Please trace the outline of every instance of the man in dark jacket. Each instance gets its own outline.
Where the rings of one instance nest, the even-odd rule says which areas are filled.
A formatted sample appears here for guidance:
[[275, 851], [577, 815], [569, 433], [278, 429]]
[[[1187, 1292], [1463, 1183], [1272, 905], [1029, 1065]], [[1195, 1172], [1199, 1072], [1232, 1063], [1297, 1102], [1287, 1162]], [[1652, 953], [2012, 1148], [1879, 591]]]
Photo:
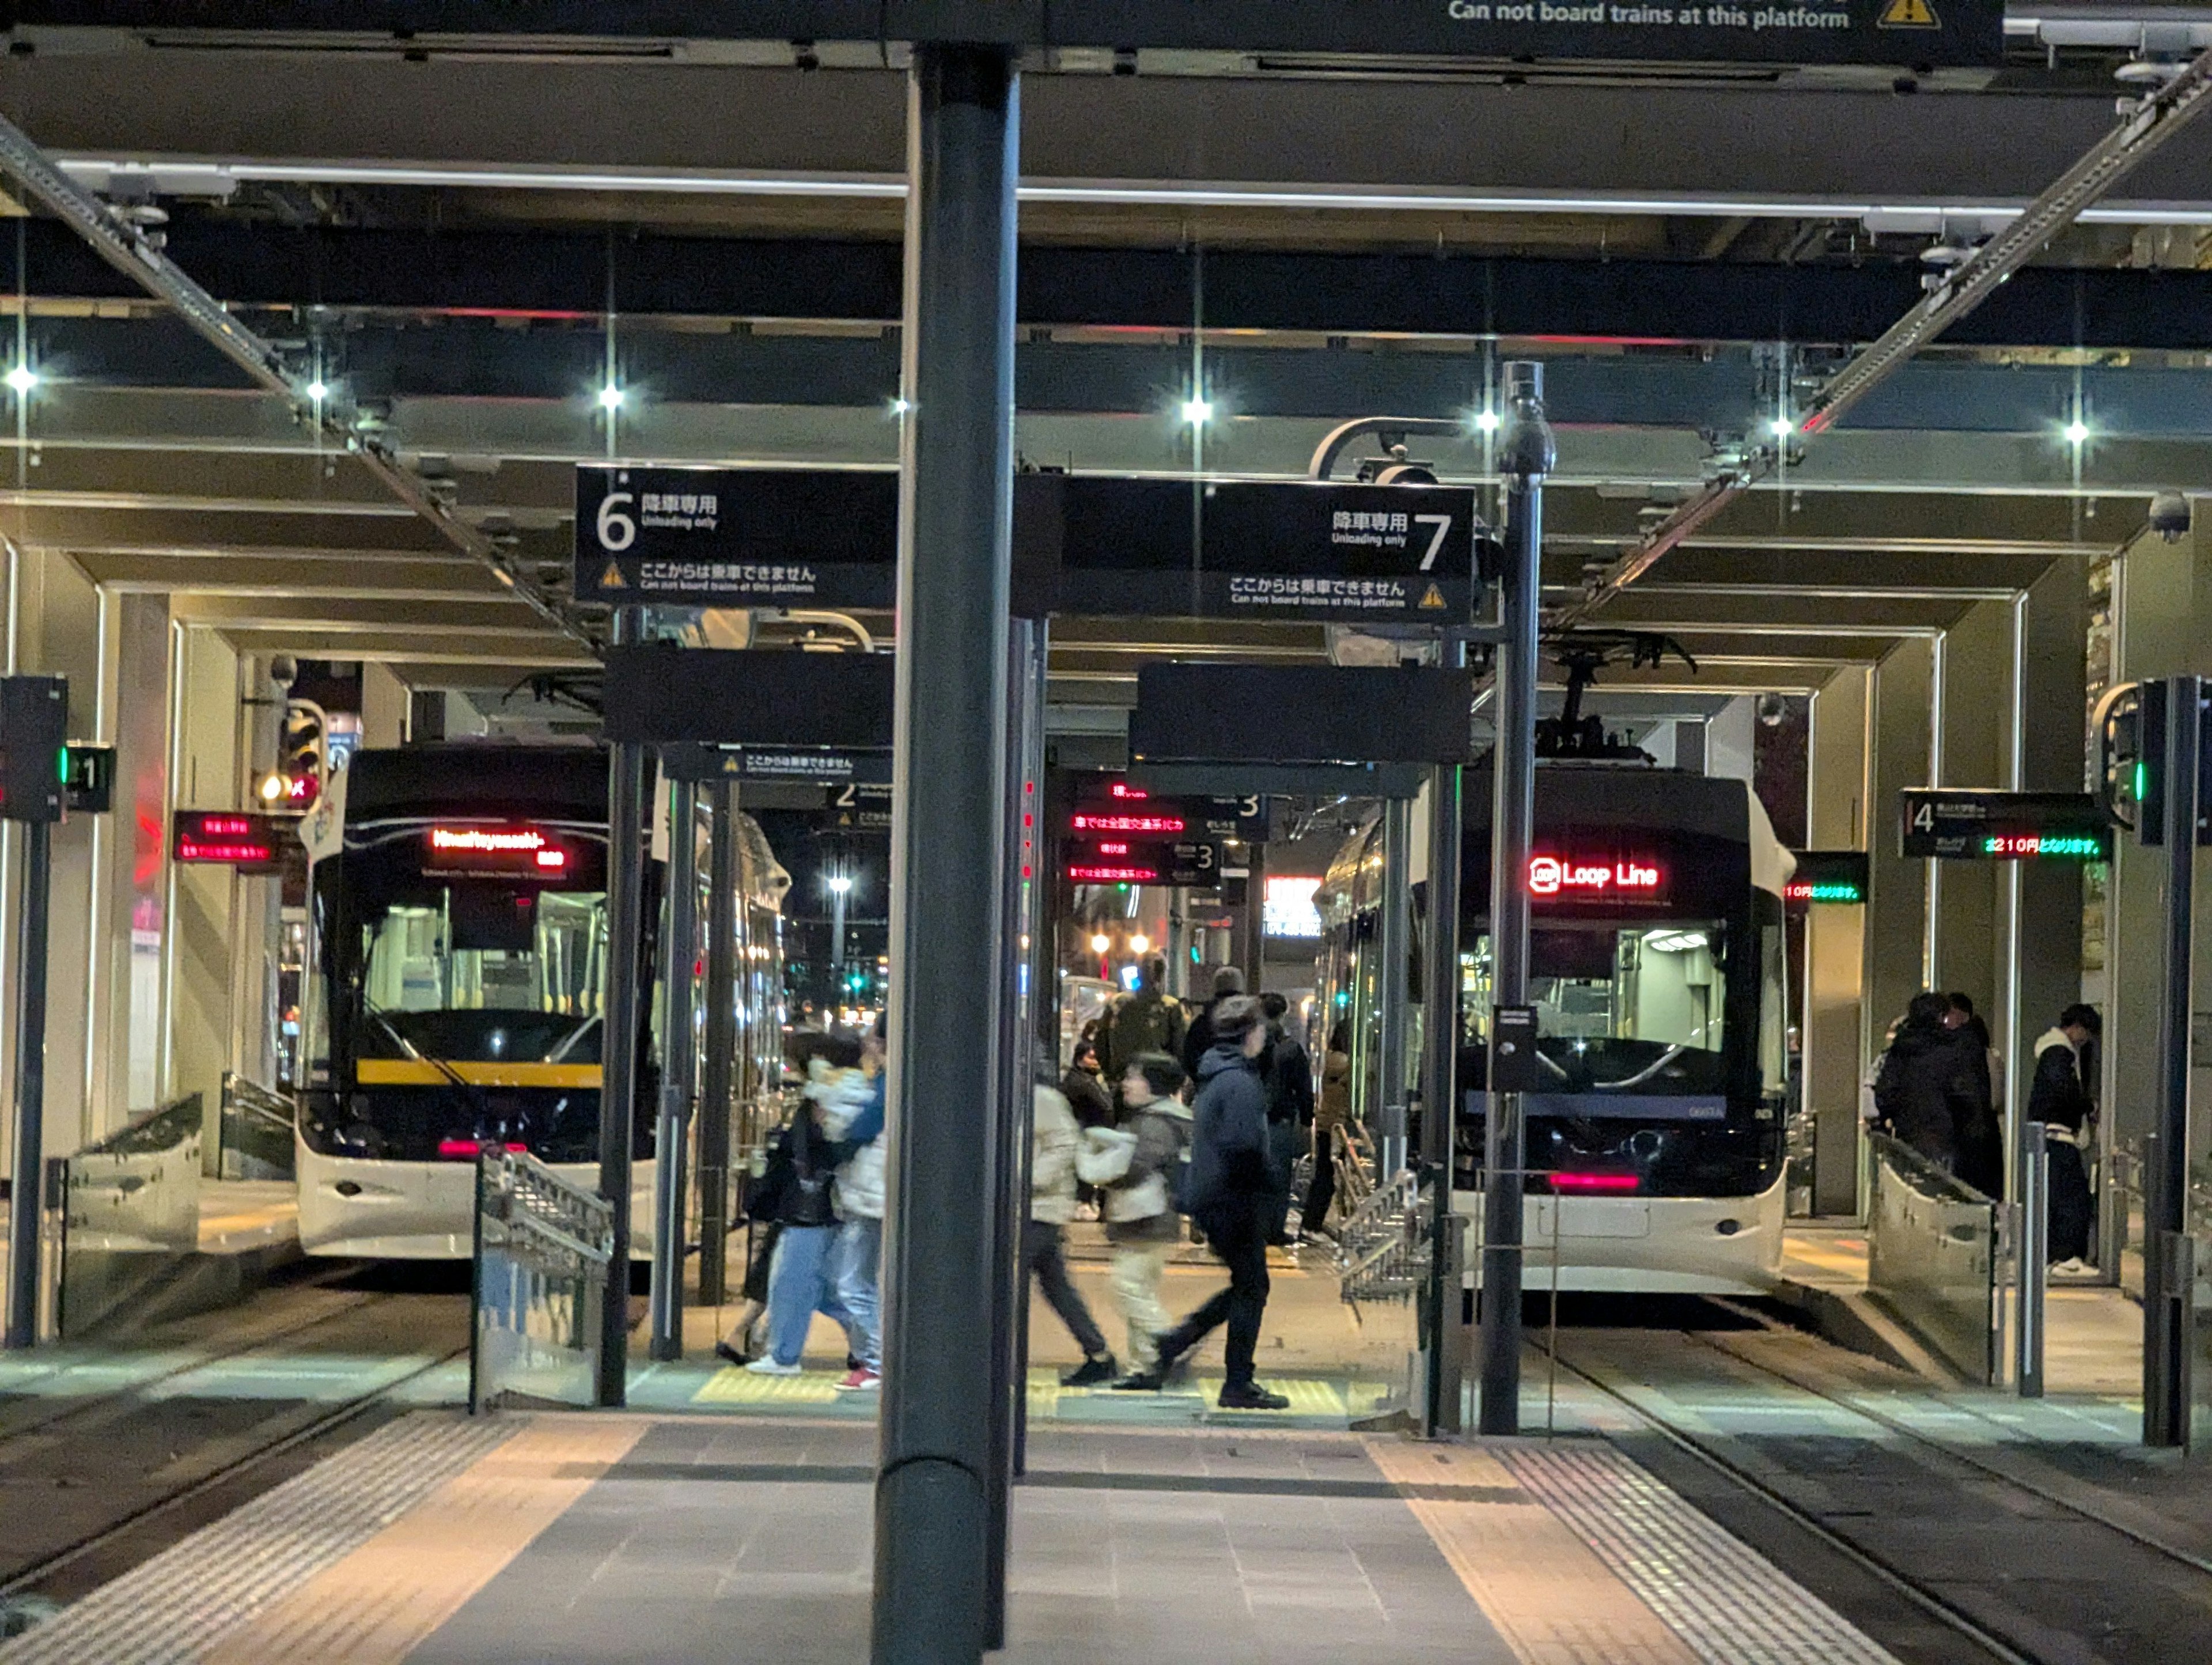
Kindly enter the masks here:
[[1979, 1126], [1988, 1111], [1982, 1097], [1982, 1061], [1971, 1035], [1944, 1025], [1950, 1002], [1942, 994], [1924, 993], [1912, 997], [1905, 1017], [1882, 1060], [1874, 1088], [1877, 1114], [1893, 1136], [1947, 1170], [1955, 1169], [1962, 1139]]
[[1187, 1074], [1196, 1079], [1200, 1062], [1216, 1042], [1215, 1012], [1224, 1000], [1243, 995], [1244, 987], [1243, 975], [1235, 966], [1218, 967], [1212, 975], [1212, 998], [1189, 1024], [1179, 1054]]
[[1146, 958], [1139, 968], [1138, 989], [1116, 997], [1107, 1010], [1098, 1038], [1098, 1061], [1100, 1078], [1119, 1099], [1119, 1084], [1139, 1056], [1161, 1052], [1180, 1058], [1187, 1038], [1186, 1019], [1182, 1005], [1166, 992], [1166, 959], [1156, 955]]
[[1304, 1046], [1287, 1028], [1288, 1000], [1281, 993], [1267, 992], [1259, 997], [1269, 1034], [1269, 1044], [1264, 1055], [1271, 1166], [1282, 1188], [1280, 1212], [1269, 1212], [1269, 1241], [1272, 1246], [1288, 1247], [1292, 1243], [1285, 1230], [1292, 1174], [1299, 1148], [1310, 1141], [1307, 1133], [1314, 1119], [1315, 1100], [1310, 1056]]
[[1280, 1195], [1269, 1150], [1267, 1088], [1260, 1071], [1269, 1034], [1259, 1001], [1237, 994], [1218, 1001], [1211, 1014], [1214, 1043], [1200, 1062], [1191, 1147], [1183, 1185], [1183, 1206], [1230, 1273], [1230, 1284], [1175, 1328], [1158, 1339], [1158, 1365], [1153, 1371], [1123, 1385], [1158, 1388], [1173, 1372], [1178, 1361], [1216, 1327], [1226, 1322], [1225, 1380], [1218, 1401], [1223, 1409], [1287, 1409], [1288, 1400], [1260, 1386], [1255, 1379], [1255, 1354], [1269, 1290], [1267, 1213]]
[[2101, 1018], [2094, 1007], [2076, 1003], [2062, 1012], [2057, 1025], [2040, 1036], [2035, 1043], [2035, 1069], [2027, 1101], [2027, 1121], [2047, 1127], [2049, 1155], [2048, 1259], [2063, 1274], [2086, 1271], [2094, 1218], [2094, 1202], [2088, 1182], [2084, 1152], [2089, 1147], [2094, 1107], [2081, 1069], [2085, 1049], [2101, 1033]]

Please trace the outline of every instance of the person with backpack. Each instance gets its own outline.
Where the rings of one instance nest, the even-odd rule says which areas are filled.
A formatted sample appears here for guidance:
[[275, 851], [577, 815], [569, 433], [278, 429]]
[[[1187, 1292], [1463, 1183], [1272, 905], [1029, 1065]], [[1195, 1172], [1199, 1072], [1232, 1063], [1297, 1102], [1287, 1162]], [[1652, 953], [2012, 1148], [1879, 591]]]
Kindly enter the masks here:
[[1215, 1328], [1226, 1323], [1225, 1381], [1216, 1402], [1224, 1409], [1285, 1410], [1289, 1400], [1264, 1388], [1254, 1379], [1256, 1347], [1269, 1292], [1267, 1211], [1280, 1191], [1269, 1154], [1267, 1089], [1260, 1072], [1269, 1035], [1259, 1001], [1237, 994], [1220, 1000], [1212, 1012], [1213, 1044], [1200, 1064], [1189, 1158], [1184, 1181], [1184, 1206], [1229, 1272], [1230, 1285], [1158, 1340], [1157, 1367], [1129, 1385], [1153, 1389], [1163, 1386], [1181, 1359]]
[[832, 1192], [841, 1152], [829, 1125], [856, 1116], [870, 1092], [859, 1042], [843, 1036], [824, 1036], [807, 1066], [808, 1078], [800, 1107], [772, 1145], [763, 1192], [770, 1216], [781, 1227], [768, 1283], [769, 1352], [744, 1366], [754, 1374], [781, 1376], [798, 1376], [812, 1317], [817, 1311], [845, 1328], [854, 1358], [864, 1340], [851, 1314], [837, 1297], [830, 1259], [840, 1227]]
[[1110, 1279], [1113, 1294], [1127, 1326], [1132, 1374], [1115, 1382], [1116, 1389], [1146, 1388], [1158, 1364], [1156, 1338], [1172, 1321], [1158, 1298], [1160, 1281], [1182, 1235], [1177, 1202], [1191, 1137], [1191, 1113], [1178, 1097], [1187, 1079], [1179, 1063], [1165, 1052], [1152, 1052], [1133, 1060], [1120, 1085], [1128, 1118], [1124, 1127], [1089, 1128], [1077, 1162], [1078, 1176], [1103, 1191], [1107, 1238], [1113, 1250]]
[[1268, 1216], [1270, 1246], [1290, 1248], [1293, 1241], [1286, 1231], [1293, 1172], [1300, 1144], [1306, 1142], [1315, 1115], [1315, 1096], [1310, 1055], [1304, 1043], [1287, 1028], [1289, 1001], [1282, 994], [1269, 991], [1259, 996], [1270, 1037], [1265, 1060], [1271, 1170], [1280, 1183], [1279, 1208]]
[[1182, 1006], [1165, 991], [1167, 964], [1164, 957], [1152, 956], [1140, 966], [1139, 988], [1117, 997], [1107, 1010], [1098, 1039], [1099, 1074], [1103, 1082], [1118, 1085], [1137, 1057], [1151, 1052], [1180, 1055], [1187, 1035]]

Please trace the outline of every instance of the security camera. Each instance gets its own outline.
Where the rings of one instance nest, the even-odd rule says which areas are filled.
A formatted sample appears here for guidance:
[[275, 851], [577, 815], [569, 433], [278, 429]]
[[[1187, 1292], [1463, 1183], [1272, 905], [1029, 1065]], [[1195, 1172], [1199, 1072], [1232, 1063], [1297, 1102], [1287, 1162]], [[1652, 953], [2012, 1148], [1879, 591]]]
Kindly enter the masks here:
[[281, 690], [289, 690], [298, 680], [299, 672], [296, 660], [292, 655], [280, 653], [271, 658], [269, 671], [270, 681]]
[[2156, 493], [2150, 502], [2147, 516], [2149, 527], [2168, 544], [2178, 543], [2191, 530], [2192, 513], [2190, 501], [2179, 491], [2167, 490]]

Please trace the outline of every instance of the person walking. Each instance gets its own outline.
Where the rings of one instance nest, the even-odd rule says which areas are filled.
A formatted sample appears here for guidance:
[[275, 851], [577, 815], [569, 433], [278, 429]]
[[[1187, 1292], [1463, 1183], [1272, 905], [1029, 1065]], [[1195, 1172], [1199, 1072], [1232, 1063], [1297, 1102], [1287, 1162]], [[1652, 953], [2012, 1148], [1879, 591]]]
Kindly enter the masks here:
[[1331, 1032], [1322, 1063], [1322, 1080], [1313, 1121], [1314, 1178], [1304, 1201], [1302, 1221], [1302, 1236], [1331, 1235], [1327, 1221], [1335, 1196], [1338, 1145], [1348, 1138], [1350, 1065], [1348, 1026], [1340, 1018]]
[[2094, 1107], [2082, 1070], [2084, 1055], [2101, 1032], [2101, 1017], [2093, 1006], [2078, 1003], [2064, 1008], [2057, 1024], [2035, 1042], [2035, 1066], [2027, 1108], [2027, 1121], [2043, 1123], [2048, 1131], [2048, 1257], [2052, 1270], [2067, 1276], [2087, 1273], [2094, 1218], [2094, 1206], [2084, 1152], [2089, 1148]]
[[1243, 995], [1244, 982], [1242, 972], [1232, 965], [1217, 968], [1212, 980], [1212, 997], [1187, 1028], [1179, 1056], [1188, 1076], [1197, 1079], [1200, 1064], [1216, 1042], [1216, 1012], [1224, 1000]]
[[1255, 1378], [1255, 1350], [1269, 1293], [1267, 1211], [1279, 1188], [1269, 1156], [1266, 1085], [1260, 1073], [1269, 1036], [1260, 1002], [1241, 994], [1224, 997], [1211, 1012], [1213, 1042], [1200, 1063], [1189, 1160], [1185, 1178], [1185, 1206], [1229, 1273], [1230, 1285], [1158, 1340], [1155, 1370], [1132, 1386], [1161, 1387], [1182, 1358], [1217, 1326], [1227, 1325], [1224, 1379], [1217, 1403], [1224, 1409], [1285, 1410], [1290, 1401], [1259, 1384]]
[[1102, 1190], [1108, 1240], [1113, 1249], [1110, 1286], [1127, 1327], [1131, 1375], [1115, 1382], [1116, 1389], [1144, 1388], [1158, 1365], [1156, 1337], [1171, 1321], [1158, 1297], [1161, 1278], [1182, 1237], [1176, 1194], [1190, 1145], [1192, 1118], [1178, 1096], [1187, 1079], [1177, 1060], [1162, 1051], [1136, 1057], [1121, 1084], [1127, 1117], [1124, 1127], [1087, 1129], [1077, 1164], [1079, 1176]]
[[1270, 1165], [1280, 1186], [1279, 1207], [1271, 1207], [1268, 1218], [1270, 1246], [1290, 1247], [1293, 1242], [1285, 1227], [1290, 1212], [1292, 1176], [1300, 1144], [1309, 1142], [1315, 1115], [1315, 1097], [1310, 1055], [1304, 1043], [1290, 1032], [1286, 1024], [1290, 1004], [1285, 995], [1271, 990], [1259, 996], [1270, 1037], [1265, 1056]]
[[841, 1102], [825, 1115], [825, 1129], [845, 1156], [836, 1172], [832, 1196], [841, 1221], [828, 1269], [838, 1301], [848, 1316], [852, 1340], [852, 1368], [838, 1385], [841, 1391], [866, 1392], [880, 1387], [881, 1342], [880, 1257], [886, 1190], [885, 1016], [881, 1013], [863, 1044], [864, 1093]]
[[1962, 1137], [1978, 1127], [1984, 1110], [1979, 1063], [1971, 1036], [1962, 1036], [1945, 1024], [1949, 1002], [1943, 994], [1924, 993], [1914, 996], [1880, 1066], [1874, 1090], [1878, 1118], [1892, 1135], [1947, 1171], [1956, 1171]]
[[859, 1110], [869, 1091], [859, 1043], [842, 1036], [827, 1036], [809, 1064], [801, 1107], [778, 1135], [769, 1157], [771, 1214], [781, 1228], [768, 1282], [769, 1352], [744, 1366], [754, 1374], [798, 1376], [812, 1316], [817, 1311], [844, 1327], [854, 1359], [861, 1338], [852, 1316], [841, 1302], [831, 1274], [830, 1257], [840, 1229], [832, 1197], [839, 1151], [826, 1126], [831, 1118], [849, 1118]]
[[1034, 1091], [1032, 1124], [1032, 1180], [1030, 1216], [1024, 1224], [1021, 1250], [1025, 1277], [1034, 1275], [1042, 1293], [1083, 1351], [1085, 1362], [1060, 1378], [1063, 1386], [1079, 1389], [1109, 1382], [1119, 1374], [1119, 1365], [1070, 1276], [1065, 1255], [1064, 1228], [1076, 1212], [1077, 1158], [1083, 1143], [1080, 1129], [1065, 1097], [1054, 1087], [1040, 1082]]
[[1167, 961], [1156, 954], [1146, 957], [1139, 968], [1139, 988], [1115, 998], [1106, 1012], [1099, 1033], [1097, 1055], [1099, 1076], [1109, 1089], [1117, 1087], [1133, 1061], [1144, 1054], [1163, 1052], [1179, 1057], [1186, 1038], [1187, 1021], [1183, 1006], [1166, 991]]

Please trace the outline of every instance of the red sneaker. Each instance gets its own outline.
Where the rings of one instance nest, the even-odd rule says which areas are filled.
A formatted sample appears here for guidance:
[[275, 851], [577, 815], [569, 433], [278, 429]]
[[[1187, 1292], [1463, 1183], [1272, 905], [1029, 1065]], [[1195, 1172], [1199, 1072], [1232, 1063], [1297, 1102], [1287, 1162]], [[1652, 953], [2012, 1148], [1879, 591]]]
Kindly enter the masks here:
[[862, 1366], [854, 1369], [836, 1385], [839, 1392], [859, 1392], [879, 1389], [881, 1379], [878, 1373]]

